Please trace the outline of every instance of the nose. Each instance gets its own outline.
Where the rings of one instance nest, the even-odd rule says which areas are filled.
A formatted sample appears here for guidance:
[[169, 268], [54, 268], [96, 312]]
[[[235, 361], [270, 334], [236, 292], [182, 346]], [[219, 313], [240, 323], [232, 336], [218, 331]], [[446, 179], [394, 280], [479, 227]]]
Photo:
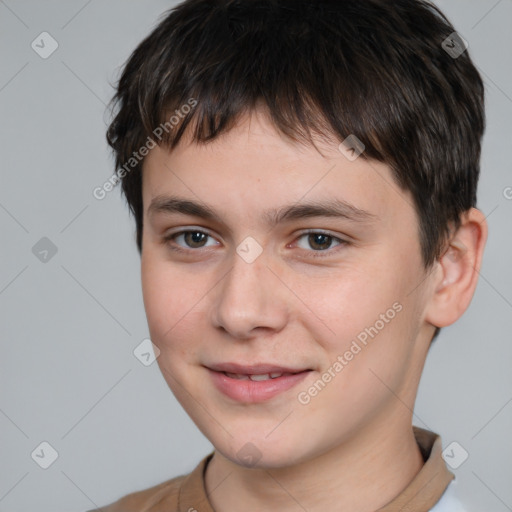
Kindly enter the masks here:
[[288, 319], [290, 298], [286, 294], [286, 288], [276, 275], [275, 265], [266, 257], [265, 250], [257, 259], [249, 263], [241, 257], [238, 253], [234, 252], [231, 262], [231, 268], [222, 280], [219, 286], [215, 288], [211, 312], [213, 325], [227, 332], [235, 339], [249, 339], [255, 336], [258, 331], [278, 332], [284, 328]]

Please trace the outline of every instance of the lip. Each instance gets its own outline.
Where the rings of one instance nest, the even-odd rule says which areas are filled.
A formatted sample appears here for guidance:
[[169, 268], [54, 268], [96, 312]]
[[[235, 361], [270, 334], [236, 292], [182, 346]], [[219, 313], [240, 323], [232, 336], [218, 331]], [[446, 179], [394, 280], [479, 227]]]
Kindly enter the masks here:
[[[224, 374], [224, 371], [217, 371], [210, 368], [207, 368], [214, 385], [222, 393], [235, 401], [247, 403], [257, 403], [267, 401], [278, 395], [287, 391], [294, 387], [306, 378], [312, 370], [300, 370], [291, 375], [285, 375], [272, 379], [261, 381], [242, 380], [230, 377]], [[260, 365], [248, 367], [243, 367], [236, 365], [238, 370], [244, 369], [244, 371], [231, 371], [227, 373], [237, 373], [249, 375], [279, 372], [289, 372], [280, 367], [265, 365]], [[250, 369], [252, 373], [247, 373]], [[235, 369], [232, 365], [230, 368]]]

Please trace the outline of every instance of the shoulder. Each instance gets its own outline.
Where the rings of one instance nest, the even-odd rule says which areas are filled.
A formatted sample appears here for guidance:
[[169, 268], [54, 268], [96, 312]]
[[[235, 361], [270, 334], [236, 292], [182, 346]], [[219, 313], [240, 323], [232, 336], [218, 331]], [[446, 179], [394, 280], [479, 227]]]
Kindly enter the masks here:
[[160, 510], [155, 508], [160, 505], [165, 506], [166, 512], [173, 512], [178, 510], [177, 507], [179, 491], [182, 483], [188, 475], [181, 475], [146, 489], [131, 493], [108, 505], [100, 508], [101, 512], [150, 512]]
[[468, 512], [468, 510], [461, 502], [457, 496], [457, 483], [455, 480], [450, 483], [441, 497], [434, 507], [431, 510], [431, 512]]
[[207, 464], [214, 454], [214, 451], [201, 460], [192, 472], [187, 474], [183, 474], [149, 488], [129, 494], [110, 504], [87, 512], [178, 512], [178, 503], [183, 504], [183, 500], [190, 496], [196, 497], [201, 494], [206, 502], [207, 500], [204, 484], [204, 472]]

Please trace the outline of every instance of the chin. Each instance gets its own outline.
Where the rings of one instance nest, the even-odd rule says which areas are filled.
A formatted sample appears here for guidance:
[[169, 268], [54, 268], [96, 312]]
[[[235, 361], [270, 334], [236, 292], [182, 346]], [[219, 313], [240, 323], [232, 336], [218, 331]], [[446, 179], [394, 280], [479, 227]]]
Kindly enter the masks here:
[[222, 442], [218, 443], [211, 440], [218, 452], [235, 464], [246, 468], [263, 469], [276, 469], [296, 465], [308, 457], [303, 441], [299, 439], [294, 439], [291, 435], [281, 436], [272, 434], [266, 438], [264, 437], [273, 429], [269, 429], [262, 435], [235, 436], [235, 438], [224, 439]]

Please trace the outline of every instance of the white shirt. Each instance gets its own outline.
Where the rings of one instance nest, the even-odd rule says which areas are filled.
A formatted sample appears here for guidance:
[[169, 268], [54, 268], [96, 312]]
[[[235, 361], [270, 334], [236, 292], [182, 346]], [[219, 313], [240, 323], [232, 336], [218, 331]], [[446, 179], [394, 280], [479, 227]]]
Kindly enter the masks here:
[[443, 494], [439, 500], [436, 504], [431, 510], [431, 512], [469, 512], [462, 504], [457, 497], [456, 493], [456, 489], [457, 485], [454, 479], [448, 486]]

